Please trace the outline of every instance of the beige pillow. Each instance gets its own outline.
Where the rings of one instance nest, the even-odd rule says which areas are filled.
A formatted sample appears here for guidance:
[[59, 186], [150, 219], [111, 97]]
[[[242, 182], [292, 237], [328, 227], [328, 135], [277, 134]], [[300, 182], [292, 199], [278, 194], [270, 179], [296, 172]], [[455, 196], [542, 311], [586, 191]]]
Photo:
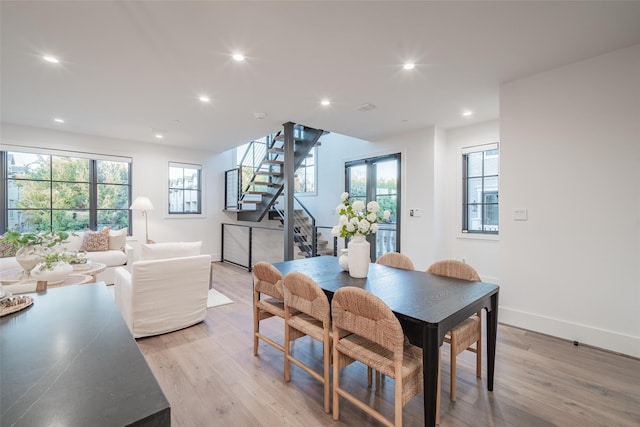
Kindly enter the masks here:
[[84, 233], [84, 237], [82, 245], [80, 249], [82, 251], [92, 252], [105, 251], [109, 250], [109, 236], [110, 228], [106, 227], [101, 232], [95, 232], [91, 230], [86, 230]]
[[171, 258], [175, 258], [200, 255], [202, 241], [198, 241], [196, 242], [168, 242], [149, 244], [141, 244], [141, 260], [153, 260]]
[[108, 246], [109, 250], [120, 250], [125, 251], [127, 232], [127, 227], [119, 230], [111, 230], [109, 233], [109, 244]]

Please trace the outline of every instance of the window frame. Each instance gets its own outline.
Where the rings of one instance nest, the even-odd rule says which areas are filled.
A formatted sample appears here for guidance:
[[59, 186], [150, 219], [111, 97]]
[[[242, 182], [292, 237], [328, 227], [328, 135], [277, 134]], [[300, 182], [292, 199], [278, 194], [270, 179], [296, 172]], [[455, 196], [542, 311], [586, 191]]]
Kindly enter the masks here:
[[[166, 196], [164, 214], [165, 218], [181, 219], [190, 218], [201, 218], [206, 216], [205, 207], [204, 170], [204, 165], [193, 163], [173, 161], [169, 161], [167, 166], [166, 173], [167, 173], [165, 181], [167, 188], [164, 194]], [[170, 210], [170, 194], [171, 190], [193, 191], [197, 191], [197, 196], [199, 211], [197, 212], [174, 212]], [[198, 187], [195, 189], [189, 189], [174, 187], [170, 186], [171, 167], [186, 169], [198, 169]]]
[[[19, 209], [10, 209], [9, 202], [9, 167], [8, 163], [9, 153], [19, 153], [49, 156], [49, 166], [53, 165], [52, 157], [68, 157], [76, 159], [88, 159], [88, 181], [76, 181], [79, 183], [88, 185], [87, 199], [89, 207], [85, 209], [66, 209], [54, 208], [54, 199], [50, 198], [48, 207], [43, 209], [49, 211], [49, 230], [54, 228], [52, 211], [86, 211], [88, 215], [88, 228], [97, 232], [98, 227], [99, 212], [105, 210], [126, 211], [128, 236], [132, 235], [132, 217], [131, 212], [128, 208], [131, 203], [132, 193], [132, 161], [131, 157], [107, 155], [92, 153], [24, 146], [18, 146], [3, 144], [0, 154], [0, 174], [2, 178], [2, 190], [0, 194], [0, 235], [9, 230], [9, 219], [13, 217], [12, 213]], [[126, 187], [127, 201], [125, 208], [112, 208], [108, 209], [98, 206], [98, 189], [104, 185], [116, 185]], [[127, 164], [127, 183], [98, 182], [98, 161], [110, 161], [123, 163]], [[52, 192], [56, 183], [71, 183], [76, 182], [56, 180], [53, 176], [53, 168], [49, 172], [49, 179], [43, 180], [26, 180], [35, 182], [39, 181], [48, 183]], [[80, 230], [63, 230], [67, 231], [82, 231]]]
[[302, 172], [307, 175], [307, 171], [310, 166], [314, 167], [313, 172], [313, 189], [310, 191], [300, 191], [296, 190], [294, 185], [294, 193], [299, 196], [313, 196], [317, 195], [318, 171], [318, 151], [317, 146], [314, 146], [310, 152], [314, 153], [313, 154], [313, 165], [307, 165], [308, 158], [305, 158], [299, 168], [296, 169], [295, 174], [296, 176]]
[[[460, 174], [462, 191], [461, 192], [461, 209], [460, 236], [465, 237], [478, 238], [497, 239], [499, 235], [499, 228], [500, 224], [499, 215], [499, 184], [500, 180], [499, 161], [500, 155], [499, 142], [461, 148], [461, 172]], [[482, 181], [481, 192], [483, 196], [480, 202], [470, 203], [468, 196], [468, 182], [472, 179], [478, 179], [479, 177]], [[468, 162], [469, 154], [482, 153], [483, 158], [482, 163], [482, 171], [480, 175], [472, 176], [468, 176]], [[495, 206], [498, 217], [496, 226], [497, 230], [489, 230], [485, 229], [484, 216], [487, 206]], [[498, 165], [498, 170], [496, 174], [485, 174], [485, 164], [486, 156], [488, 151], [497, 151]], [[470, 229], [470, 220], [468, 214], [470, 205], [475, 205], [480, 211], [480, 217], [482, 230], [476, 230]], [[488, 194], [485, 185], [485, 179], [496, 179], [498, 183], [495, 193], [497, 200], [495, 203], [486, 203], [484, 195]]]

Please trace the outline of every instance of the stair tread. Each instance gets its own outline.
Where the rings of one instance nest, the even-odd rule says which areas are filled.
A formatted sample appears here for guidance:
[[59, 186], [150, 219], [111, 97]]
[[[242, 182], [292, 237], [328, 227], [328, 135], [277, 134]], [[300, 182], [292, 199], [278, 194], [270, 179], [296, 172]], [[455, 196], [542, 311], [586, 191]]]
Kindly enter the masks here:
[[263, 161], [262, 159], [262, 163], [274, 164], [279, 165], [284, 165], [284, 161], [268, 159], [264, 159]]
[[282, 172], [263, 171], [259, 171], [255, 172], [255, 175], [263, 175], [278, 176], [282, 176]]
[[269, 182], [257, 181], [253, 181], [255, 182], [250, 183], [250, 185], [258, 185], [267, 186], [278, 187], [283, 185], [281, 184]]

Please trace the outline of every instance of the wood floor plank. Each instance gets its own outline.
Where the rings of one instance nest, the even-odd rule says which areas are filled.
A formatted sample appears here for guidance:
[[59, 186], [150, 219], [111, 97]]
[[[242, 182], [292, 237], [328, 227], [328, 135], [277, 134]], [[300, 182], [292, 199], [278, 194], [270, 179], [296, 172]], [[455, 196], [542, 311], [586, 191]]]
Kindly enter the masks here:
[[[283, 354], [261, 341], [257, 358], [253, 355], [252, 324], [252, 275], [244, 270], [227, 263], [214, 263], [212, 286], [233, 300], [233, 304], [208, 309], [205, 321], [190, 328], [164, 335], [136, 340], [171, 405], [173, 427], [226, 426], [298, 426], [311, 427], [333, 425], [348, 426], [379, 426], [377, 422], [343, 400], [340, 407], [341, 419], [336, 423], [323, 410], [322, 385], [296, 367], [292, 368], [291, 383], [283, 380]], [[441, 427], [510, 426], [605, 426], [636, 427], [640, 425], [640, 360], [572, 343], [552, 337], [499, 324], [494, 393], [486, 390], [486, 366], [481, 379], [475, 377], [475, 355], [467, 351], [458, 356], [457, 402], [449, 401], [449, 354], [447, 345], [442, 346], [442, 382]], [[354, 363], [343, 372], [340, 380], [356, 394], [391, 417], [393, 413], [393, 380], [386, 378], [379, 388], [367, 388], [365, 367]], [[322, 346], [305, 337], [293, 344], [295, 355], [321, 371]], [[404, 407], [404, 426], [422, 426], [424, 422], [421, 393]], [[261, 331], [282, 343], [283, 327], [281, 319], [269, 319], [261, 323]]]

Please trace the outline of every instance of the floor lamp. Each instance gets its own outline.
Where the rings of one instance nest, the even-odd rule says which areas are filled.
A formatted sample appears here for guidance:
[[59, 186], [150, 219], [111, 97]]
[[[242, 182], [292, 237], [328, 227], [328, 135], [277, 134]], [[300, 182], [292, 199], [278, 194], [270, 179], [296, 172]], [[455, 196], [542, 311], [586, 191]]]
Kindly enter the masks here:
[[147, 211], [154, 210], [153, 204], [148, 197], [138, 196], [134, 201], [129, 208], [131, 210], [138, 210], [142, 211], [142, 214], [145, 218], [145, 235], [146, 239], [145, 242], [149, 244], [148, 229], [148, 218]]

